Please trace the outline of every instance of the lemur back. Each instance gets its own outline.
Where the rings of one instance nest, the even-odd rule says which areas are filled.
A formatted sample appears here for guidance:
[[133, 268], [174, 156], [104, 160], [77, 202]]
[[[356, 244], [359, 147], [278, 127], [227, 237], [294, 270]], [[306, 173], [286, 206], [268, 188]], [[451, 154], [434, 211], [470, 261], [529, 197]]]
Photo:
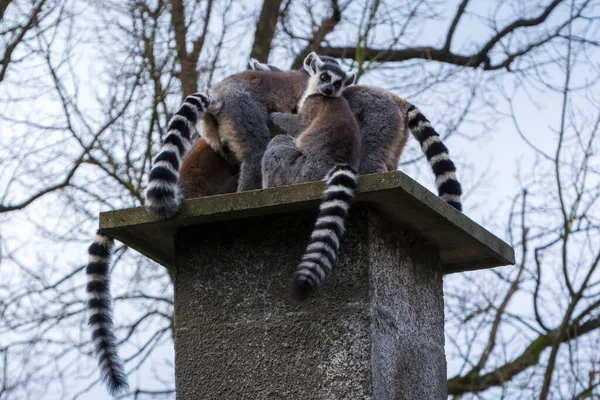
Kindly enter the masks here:
[[239, 168], [214, 151], [205, 140], [200, 139], [183, 158], [181, 166], [179, 170], [179, 184], [184, 194], [184, 198], [189, 198], [206, 196], [236, 192], [239, 173]]
[[290, 294], [295, 299], [302, 300], [317, 290], [331, 270], [336, 260], [350, 205], [354, 197], [358, 176], [356, 172], [360, 157], [360, 134], [356, 120], [345, 99], [340, 96], [345, 87], [354, 81], [354, 75], [347, 76], [340, 68], [322, 61], [314, 54], [314, 59], [305, 65], [311, 76], [306, 93], [301, 99], [299, 106], [299, 114], [294, 117], [298, 123], [302, 121], [305, 127], [295, 141], [287, 134], [277, 135], [269, 144], [262, 161], [263, 187], [276, 186], [325, 179], [326, 187], [318, 216], [305, 253], [293, 277]]
[[261, 187], [260, 161], [268, 143], [271, 138], [268, 127], [268, 113], [274, 111], [291, 112], [295, 109], [300, 97], [306, 87], [307, 73], [300, 71], [276, 72], [268, 73], [261, 71], [248, 71], [227, 78], [218, 84], [211, 94], [213, 104], [209, 109], [213, 116], [216, 123], [210, 131], [205, 131], [204, 137], [213, 148], [218, 149], [224, 141], [228, 143], [233, 153], [240, 163], [240, 179], [238, 191], [257, 189]]

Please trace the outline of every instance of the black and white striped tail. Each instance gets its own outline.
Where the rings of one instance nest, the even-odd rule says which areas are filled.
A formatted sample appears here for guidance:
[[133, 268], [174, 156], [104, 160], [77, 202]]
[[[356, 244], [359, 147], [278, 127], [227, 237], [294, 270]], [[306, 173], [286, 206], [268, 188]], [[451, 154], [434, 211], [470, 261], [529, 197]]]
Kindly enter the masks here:
[[326, 176], [326, 188], [317, 219], [306, 251], [293, 277], [291, 288], [291, 297], [296, 300], [304, 300], [317, 290], [331, 270], [337, 258], [338, 251], [350, 205], [354, 198], [358, 177], [357, 173], [348, 164], [340, 164], [331, 169]]
[[443, 143], [439, 135], [433, 128], [430, 123], [417, 107], [411, 105], [408, 109], [408, 126], [413, 134], [420, 143], [422, 151], [426, 156], [435, 176], [439, 197], [458, 210], [462, 212], [462, 206], [461, 199], [462, 191], [461, 186], [456, 177], [456, 169], [455, 164], [450, 160], [448, 149]]
[[113, 395], [128, 388], [127, 380], [123, 365], [117, 353], [116, 338], [113, 332], [112, 309], [112, 301], [110, 293], [109, 263], [112, 250], [114, 246], [114, 240], [108, 236], [98, 232], [95, 240], [88, 249], [89, 259], [87, 267], [87, 284], [89, 319], [89, 323], [92, 328], [92, 338], [99, 361], [102, 377], [106, 383], [109, 391]]
[[167, 218], [173, 216], [179, 211], [183, 198], [183, 193], [177, 184], [179, 175], [178, 171], [182, 158], [192, 145], [192, 136], [197, 136], [196, 124], [204, 115], [209, 105], [210, 99], [204, 94], [197, 93], [187, 97], [169, 123], [167, 134], [159, 153], [154, 159], [145, 196], [145, 207], [151, 215], [162, 218]]

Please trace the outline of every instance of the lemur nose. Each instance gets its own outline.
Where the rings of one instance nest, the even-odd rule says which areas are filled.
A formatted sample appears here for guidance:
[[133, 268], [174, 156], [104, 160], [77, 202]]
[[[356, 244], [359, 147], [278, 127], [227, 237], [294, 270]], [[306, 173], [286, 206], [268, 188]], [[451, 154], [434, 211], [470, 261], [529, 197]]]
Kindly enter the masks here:
[[331, 87], [327, 87], [324, 89], [324, 93], [327, 95], [331, 95], [333, 93], [333, 89]]
[[226, 141], [221, 141], [221, 146], [224, 153], [224, 154], [228, 155], [232, 153], [232, 151], [230, 147], [228, 142]]

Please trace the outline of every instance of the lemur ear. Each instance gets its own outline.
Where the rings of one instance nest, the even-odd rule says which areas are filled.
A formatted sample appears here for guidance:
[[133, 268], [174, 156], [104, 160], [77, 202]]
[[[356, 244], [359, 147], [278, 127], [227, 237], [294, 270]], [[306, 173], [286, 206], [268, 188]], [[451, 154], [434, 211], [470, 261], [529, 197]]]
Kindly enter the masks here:
[[317, 56], [315, 52], [311, 52], [310, 54], [305, 57], [303, 64], [303, 68], [309, 73], [311, 72], [311, 68], [310, 67], [313, 60]]
[[311, 75], [317, 74], [316, 73], [318, 68], [321, 68], [324, 64], [324, 63], [315, 52], [311, 52], [305, 59], [303, 65], [304, 69]]
[[259, 61], [254, 58], [249, 58], [248, 63], [248, 68], [251, 70], [259, 70], [260, 68]]
[[269, 71], [272, 69], [266, 64], [260, 63], [257, 59], [253, 58], [250, 58], [248, 62], [250, 70], [263, 71]]
[[339, 66], [339, 62], [334, 58], [329, 56], [321, 55], [319, 56], [322, 61], [334, 64]]
[[347, 74], [345, 79], [344, 82], [344, 86], [348, 86], [352, 85], [355, 81], [356, 75], [353, 73], [349, 73], [351, 74]]

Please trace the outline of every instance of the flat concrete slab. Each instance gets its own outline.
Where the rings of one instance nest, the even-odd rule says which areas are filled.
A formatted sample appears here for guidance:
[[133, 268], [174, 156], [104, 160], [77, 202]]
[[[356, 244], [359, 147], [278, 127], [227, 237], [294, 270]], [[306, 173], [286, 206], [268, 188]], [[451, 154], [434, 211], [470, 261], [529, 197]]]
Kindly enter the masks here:
[[[427, 239], [438, 249], [443, 273], [451, 273], [514, 264], [514, 250], [506, 243], [486, 230], [463, 214], [447, 204], [434, 194], [400, 171], [361, 176], [356, 203], [361, 206], [375, 208], [388, 218], [392, 226], [413, 231]], [[191, 199], [185, 200], [181, 213], [173, 219], [159, 220], [150, 216], [143, 207], [100, 213], [100, 230], [166, 267], [171, 269], [174, 264], [174, 236], [178, 229], [218, 221], [226, 222], [244, 218], [293, 213], [308, 210], [316, 211], [324, 189], [324, 182], [313, 182], [304, 184], [261, 190]]]

